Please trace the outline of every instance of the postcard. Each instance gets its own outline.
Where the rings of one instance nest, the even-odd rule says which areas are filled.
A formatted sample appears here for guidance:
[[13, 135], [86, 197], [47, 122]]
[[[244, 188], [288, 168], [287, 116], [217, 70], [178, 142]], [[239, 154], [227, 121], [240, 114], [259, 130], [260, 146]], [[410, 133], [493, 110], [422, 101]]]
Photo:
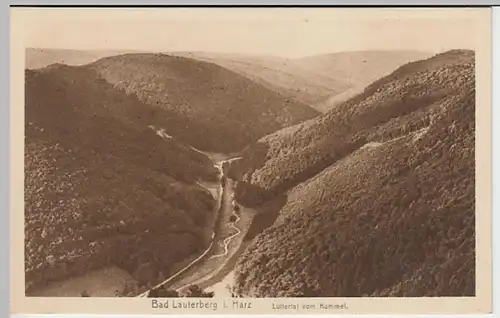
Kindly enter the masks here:
[[491, 222], [491, 10], [487, 8], [241, 8], [189, 7], [125, 8], [22, 8], [11, 8], [11, 310], [13, 314], [455, 314], [489, 313], [492, 309]]

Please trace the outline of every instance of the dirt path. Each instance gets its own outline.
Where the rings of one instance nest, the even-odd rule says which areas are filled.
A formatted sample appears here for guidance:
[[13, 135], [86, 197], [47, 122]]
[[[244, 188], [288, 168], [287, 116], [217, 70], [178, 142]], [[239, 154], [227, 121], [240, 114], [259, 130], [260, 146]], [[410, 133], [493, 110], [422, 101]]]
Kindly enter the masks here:
[[225, 239], [224, 239], [223, 243], [224, 249], [224, 253], [216, 255], [211, 256], [210, 259], [222, 257], [227, 255], [228, 253], [228, 246], [232, 239], [237, 236], [241, 233], [241, 230], [234, 225], [240, 220], [240, 218], [233, 210], [232, 215], [233, 215], [237, 218], [236, 219], [230, 226], [238, 232], [236, 233]]
[[[218, 204], [218, 209], [219, 216], [217, 222], [220, 224], [215, 224], [214, 231], [212, 234], [210, 243], [208, 247], [200, 256], [152, 289], [158, 288], [164, 285], [172, 285], [179, 281], [183, 280], [182, 274], [187, 273], [189, 269], [197, 272], [196, 268], [203, 268], [208, 261], [226, 257], [229, 252], [229, 243], [243, 232], [236, 225], [240, 219], [232, 205], [233, 190], [232, 183], [222, 181], [226, 177], [226, 173], [223, 168], [225, 163], [229, 163], [234, 160], [237, 160], [241, 157], [236, 157], [214, 162], [214, 166], [219, 170], [221, 178], [221, 191], [218, 194], [220, 198], [217, 198]], [[227, 225], [224, 215], [233, 214], [237, 219], [228, 226], [237, 232], [225, 238], [221, 241], [220, 229]], [[212, 155], [193, 148], [196, 151], [207, 156], [213, 161], [221, 159], [222, 155], [218, 154]], [[209, 254], [215, 252], [218, 243], [224, 248], [224, 252], [208, 257]], [[190, 281], [175, 289], [180, 290], [188, 286], [198, 279], [194, 278], [192, 282], [188, 277], [183, 278]], [[209, 188], [198, 181], [198, 185], [213, 193], [213, 189]], [[149, 290], [136, 297], [147, 297]]]

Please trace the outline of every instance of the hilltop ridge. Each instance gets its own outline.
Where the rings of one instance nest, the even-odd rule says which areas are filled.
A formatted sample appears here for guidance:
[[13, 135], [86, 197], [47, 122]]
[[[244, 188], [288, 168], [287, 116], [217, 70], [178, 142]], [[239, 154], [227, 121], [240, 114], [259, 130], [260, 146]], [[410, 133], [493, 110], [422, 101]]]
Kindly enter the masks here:
[[[240, 150], [248, 144], [269, 133], [317, 116], [318, 112], [305, 104], [293, 101], [221, 66], [192, 59], [161, 54], [128, 54], [102, 59], [88, 66], [118, 90], [134, 95], [145, 104], [156, 106], [157, 120], [162, 122], [167, 133], [201, 150], [230, 153]], [[162, 111], [169, 111], [169, 116], [162, 116]]]

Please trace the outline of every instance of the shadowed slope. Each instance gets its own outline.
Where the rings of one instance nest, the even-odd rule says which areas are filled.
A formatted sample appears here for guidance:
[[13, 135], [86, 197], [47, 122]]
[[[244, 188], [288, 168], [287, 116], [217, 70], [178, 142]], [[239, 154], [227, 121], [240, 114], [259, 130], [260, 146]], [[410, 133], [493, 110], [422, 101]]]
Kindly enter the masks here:
[[211, 217], [214, 202], [209, 192], [195, 185], [198, 179], [216, 180], [216, 171], [208, 158], [173, 140], [163, 140], [144, 124], [143, 119], [148, 112], [148, 107], [132, 97], [119, 92], [87, 68], [53, 65], [40, 71], [26, 71], [25, 156], [25, 230], [26, 238], [25, 261], [28, 293], [50, 282], [84, 274], [94, 269], [115, 265], [131, 273], [140, 284], [153, 283], [173, 271], [172, 265], [203, 249], [209, 240], [204, 235], [205, 220]]

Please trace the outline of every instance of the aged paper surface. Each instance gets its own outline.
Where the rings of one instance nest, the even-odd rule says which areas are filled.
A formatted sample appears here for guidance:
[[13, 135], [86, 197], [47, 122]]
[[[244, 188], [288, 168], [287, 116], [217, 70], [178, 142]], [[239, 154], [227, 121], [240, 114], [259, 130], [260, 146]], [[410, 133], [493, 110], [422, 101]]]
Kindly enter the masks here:
[[261, 8], [250, 9], [108, 8], [12, 8], [11, 13], [11, 254], [11, 313], [178, 314], [450, 314], [491, 312], [491, 13], [490, 9]]

